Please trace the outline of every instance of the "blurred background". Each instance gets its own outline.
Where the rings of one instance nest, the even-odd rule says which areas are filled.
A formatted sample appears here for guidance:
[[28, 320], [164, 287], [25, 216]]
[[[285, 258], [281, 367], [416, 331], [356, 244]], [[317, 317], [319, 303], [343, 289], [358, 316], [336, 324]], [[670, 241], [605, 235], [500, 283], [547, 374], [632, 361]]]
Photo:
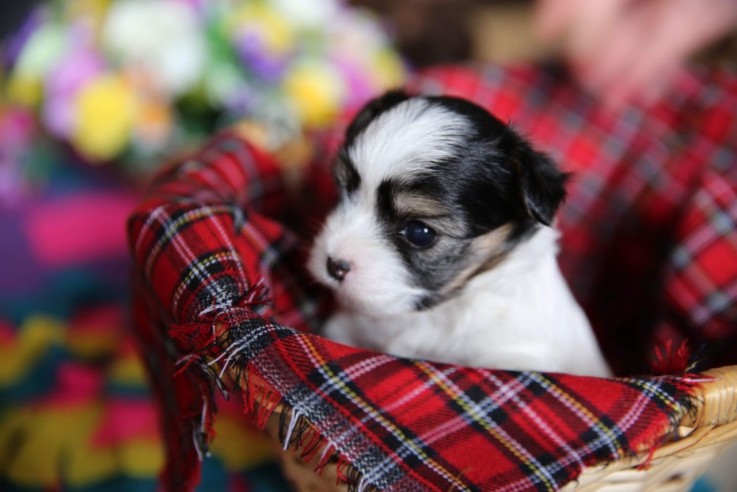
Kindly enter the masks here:
[[[436, 64], [473, 60], [489, 63], [523, 63], [563, 56], [581, 87], [605, 99], [612, 93], [576, 64], [575, 52], [565, 39], [541, 25], [539, 4], [531, 1], [371, 0], [257, 0], [251, 1], [157, 0], [94, 0], [52, 1], [6, 0], [0, 4], [0, 462], [0, 490], [156, 490], [155, 478], [163, 463], [163, 449], [146, 378], [129, 331], [128, 302], [128, 259], [124, 225], [147, 180], [169, 157], [195, 147], [220, 128], [238, 124], [254, 142], [279, 155], [282, 162], [298, 170], [313, 154], [311, 135], [329, 129], [343, 111], [354, 109], [384, 89], [401, 85], [414, 72]], [[270, 449], [243, 417], [238, 403], [222, 404], [215, 431], [229, 439], [215, 439], [212, 458], [205, 461], [202, 490], [284, 490], [285, 485], [271, 461]], [[686, 53], [710, 64], [733, 60], [736, 44], [731, 30], [723, 28]], [[610, 103], [615, 108], [635, 90]]]

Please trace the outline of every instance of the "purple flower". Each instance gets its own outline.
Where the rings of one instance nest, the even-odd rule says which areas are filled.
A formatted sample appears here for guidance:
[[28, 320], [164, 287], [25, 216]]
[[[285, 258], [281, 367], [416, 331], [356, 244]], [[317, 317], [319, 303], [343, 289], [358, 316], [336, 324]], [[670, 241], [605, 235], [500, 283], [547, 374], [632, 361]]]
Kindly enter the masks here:
[[333, 56], [331, 62], [336, 68], [343, 79], [344, 84], [347, 88], [346, 98], [344, 102], [346, 108], [357, 108], [365, 103], [379, 91], [378, 87], [371, 83], [371, 76], [364, 71], [360, 65], [344, 57], [337, 56]]
[[206, 12], [208, 8], [208, 4], [207, 0], [171, 0], [172, 2], [181, 4], [187, 7], [200, 16], [203, 16]]
[[245, 70], [252, 73], [257, 77], [268, 83], [273, 83], [278, 81], [283, 77], [289, 61], [284, 57], [270, 53], [260, 33], [257, 29], [249, 28], [245, 28], [235, 35], [235, 48], [241, 61], [243, 62]]
[[22, 148], [28, 144], [34, 133], [35, 128], [32, 114], [25, 110], [19, 108], [9, 107], [4, 108], [0, 108], [0, 148], [5, 149], [15, 149]]
[[46, 87], [46, 95], [42, 118], [50, 133], [58, 137], [68, 138], [73, 131], [75, 120], [75, 98], [80, 89], [105, 70], [105, 64], [100, 55], [90, 49], [84, 48], [71, 50], [51, 72]]

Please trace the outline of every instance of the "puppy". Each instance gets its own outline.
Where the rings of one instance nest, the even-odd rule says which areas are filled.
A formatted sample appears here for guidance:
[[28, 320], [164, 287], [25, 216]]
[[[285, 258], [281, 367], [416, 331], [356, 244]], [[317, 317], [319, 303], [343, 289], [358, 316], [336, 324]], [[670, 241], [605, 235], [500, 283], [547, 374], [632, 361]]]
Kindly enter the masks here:
[[341, 308], [328, 322], [323, 333], [336, 341], [407, 357], [489, 368], [559, 372], [603, 376], [610, 374], [587, 320], [564, 281], [556, 261], [558, 234], [551, 226], [555, 212], [564, 198], [566, 177], [548, 158], [532, 149], [518, 134], [479, 106], [460, 98], [420, 96], [411, 97], [404, 92], [391, 92], [369, 103], [349, 125], [334, 171], [341, 199], [326, 221], [311, 250], [309, 268], [317, 280], [334, 290]]

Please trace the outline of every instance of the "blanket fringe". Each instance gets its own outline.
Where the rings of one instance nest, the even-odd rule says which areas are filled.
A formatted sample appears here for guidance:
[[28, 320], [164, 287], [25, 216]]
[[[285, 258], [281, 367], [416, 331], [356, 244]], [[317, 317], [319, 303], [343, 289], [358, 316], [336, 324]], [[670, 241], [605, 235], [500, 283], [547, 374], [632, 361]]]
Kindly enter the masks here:
[[[209, 455], [209, 446], [215, 436], [214, 427], [214, 417], [217, 411], [213, 389], [216, 388], [227, 400], [230, 395], [224, 379], [225, 373], [231, 365], [235, 365], [237, 379], [243, 374], [244, 366], [239, 359], [243, 346], [236, 341], [232, 342], [223, 350], [222, 344], [234, 338], [231, 333], [231, 328], [243, 325], [261, 317], [255, 312], [261, 307], [269, 303], [268, 290], [263, 281], [259, 281], [235, 301], [218, 303], [212, 305], [199, 312], [195, 321], [181, 324], [172, 324], [166, 333], [174, 343], [173, 349], [181, 354], [174, 364], [176, 369], [172, 377], [179, 377], [186, 374], [200, 385], [202, 404], [200, 410], [193, 410], [192, 414], [183, 416], [190, 421], [193, 446], [199, 460]], [[276, 407], [281, 397], [276, 393], [267, 397], [269, 401], [261, 401], [259, 407], [267, 415], [259, 417], [265, 422], [268, 417], [268, 410]]]
[[249, 367], [243, 372], [242, 385], [245, 411], [256, 417], [256, 425], [262, 430], [275, 412], [281, 408], [277, 430], [277, 436], [283, 450], [294, 450], [301, 461], [310, 462], [319, 454], [319, 458], [313, 469], [318, 474], [322, 474], [326, 466], [335, 463], [338, 481], [347, 485], [349, 492], [371, 492], [378, 489], [367, 482], [362, 473], [352, 466], [349, 460], [340, 454], [333, 442], [323, 436], [308, 420], [303, 413], [289, 406], [283, 399], [282, 395], [269, 384], [259, 373]]
[[[244, 337], [254, 323], [264, 324], [265, 320], [256, 312], [258, 307], [268, 303], [267, 289], [263, 282], [259, 282], [236, 302], [213, 305], [200, 312], [197, 321], [173, 326], [169, 331], [169, 336], [188, 352], [177, 360], [176, 377], [198, 368], [201, 372], [196, 377], [209, 383], [210, 387], [216, 387], [224, 397], [229, 398], [228, 386], [232, 385], [240, 389], [243, 399], [244, 411], [254, 417], [256, 427], [263, 429], [276, 410], [281, 408], [278, 430], [278, 437], [284, 450], [296, 450], [300, 459], [309, 463], [320, 453], [314, 469], [316, 473], [322, 473], [328, 464], [335, 463], [337, 468], [337, 481], [347, 484], [349, 492], [367, 492], [376, 490], [356, 468], [337, 451], [337, 447], [320, 433], [299, 410], [289, 407], [281, 393], [272, 386], [244, 357], [243, 353], [249, 346]], [[203, 403], [198, 415], [192, 415], [193, 422], [192, 437], [197, 456], [201, 460], [209, 454], [209, 444], [214, 436], [213, 422], [216, 411], [213, 395], [203, 395]]]

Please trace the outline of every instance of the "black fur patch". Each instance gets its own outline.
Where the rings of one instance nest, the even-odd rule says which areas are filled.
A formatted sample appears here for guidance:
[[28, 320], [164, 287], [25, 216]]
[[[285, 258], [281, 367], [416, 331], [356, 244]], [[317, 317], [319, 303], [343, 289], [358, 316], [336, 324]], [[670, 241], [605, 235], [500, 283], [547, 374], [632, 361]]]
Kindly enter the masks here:
[[[468, 249], [473, 236], [466, 226], [457, 220], [453, 211], [445, 207], [434, 210], [427, 210], [423, 215], [406, 215], [397, 209], [396, 202], [401, 194], [410, 194], [430, 198], [434, 201], [441, 202], [447, 191], [440, 179], [431, 175], [423, 175], [418, 179], [406, 182], [388, 180], [381, 183], [377, 191], [377, 211], [385, 234], [403, 259], [417, 284], [431, 292], [438, 292], [465, 268], [467, 269]], [[419, 248], [409, 243], [401, 233], [409, 220], [420, 220], [435, 230], [439, 234], [436, 241], [429, 249]]]
[[361, 178], [356, 169], [355, 165], [346, 151], [346, 147], [342, 147], [339, 152], [337, 161], [334, 167], [333, 175], [339, 188], [349, 195], [356, 191], [360, 186], [361, 182]]
[[[418, 309], [429, 308], [458, 291], [447, 289], [474, 268], [493, 263], [494, 259], [480, 257], [470, 249], [474, 239], [505, 226], [509, 231], [498, 254], [502, 254], [530, 236], [539, 224], [550, 225], [554, 215], [564, 198], [567, 175], [559, 171], [550, 159], [535, 150], [510, 127], [479, 106], [464, 99], [444, 96], [432, 96], [424, 99], [458, 115], [459, 121], [470, 125], [463, 144], [452, 151], [451, 156], [429, 162], [426, 170], [401, 179], [382, 181], [377, 190], [377, 211], [386, 235], [403, 259], [417, 284], [431, 293], [417, 302]], [[350, 191], [360, 186], [360, 177], [348, 159], [346, 150], [376, 117], [410, 98], [405, 92], [391, 92], [367, 104], [348, 128], [342, 156], [345, 189]], [[430, 248], [418, 248], [407, 242], [401, 233], [408, 220], [422, 220], [439, 234]], [[400, 201], [410, 204], [409, 210], [418, 210], [410, 215], [397, 205]]]

